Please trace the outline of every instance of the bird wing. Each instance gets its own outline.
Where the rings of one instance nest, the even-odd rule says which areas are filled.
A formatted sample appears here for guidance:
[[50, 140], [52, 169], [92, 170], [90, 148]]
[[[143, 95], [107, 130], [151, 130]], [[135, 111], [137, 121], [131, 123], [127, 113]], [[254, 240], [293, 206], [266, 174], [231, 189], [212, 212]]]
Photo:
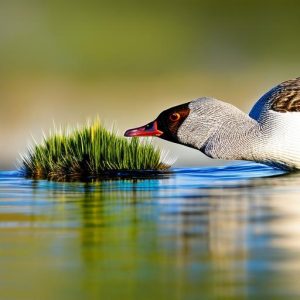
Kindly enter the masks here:
[[258, 120], [266, 111], [270, 110], [281, 113], [294, 112], [300, 112], [300, 77], [289, 80], [281, 83], [262, 96], [256, 103], [252, 109], [249, 115], [252, 118]]

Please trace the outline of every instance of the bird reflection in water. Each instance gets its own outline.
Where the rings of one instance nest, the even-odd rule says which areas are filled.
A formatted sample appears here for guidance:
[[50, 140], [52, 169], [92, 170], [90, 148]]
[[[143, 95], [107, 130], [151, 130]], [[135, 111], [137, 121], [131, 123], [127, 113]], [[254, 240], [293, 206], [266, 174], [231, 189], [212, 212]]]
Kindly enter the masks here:
[[[296, 276], [300, 270], [300, 174], [285, 175], [268, 167], [252, 165], [243, 165], [223, 168], [178, 169], [164, 177], [141, 180], [106, 181], [95, 183], [53, 183], [45, 181], [33, 182], [17, 177], [13, 174], [1, 173], [0, 237], [7, 250], [2, 251], [1, 259], [3, 268], [0, 272], [0, 282], [6, 282], [9, 274], [16, 283], [14, 292], [18, 296], [23, 295], [21, 269], [24, 264], [23, 250], [26, 249], [26, 262], [36, 261], [27, 271], [26, 284], [38, 294], [46, 291], [54, 299], [67, 285], [76, 290], [75, 299], [102, 295], [127, 298], [142, 297], [147, 290], [147, 297], [208, 297], [212, 295], [217, 297], [242, 298], [248, 295], [270, 297], [282, 293], [289, 295], [300, 292]], [[54, 280], [50, 290], [44, 283], [50, 278]], [[15, 271], [10, 272], [5, 266]]]

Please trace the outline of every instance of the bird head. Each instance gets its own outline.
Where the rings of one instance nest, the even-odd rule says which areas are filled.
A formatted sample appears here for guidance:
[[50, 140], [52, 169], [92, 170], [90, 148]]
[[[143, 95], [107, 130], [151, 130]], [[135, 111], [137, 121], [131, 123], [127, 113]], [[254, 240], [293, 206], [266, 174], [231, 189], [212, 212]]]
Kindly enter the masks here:
[[177, 143], [179, 143], [177, 134], [180, 127], [183, 123], [188, 117], [190, 113], [189, 103], [184, 103], [186, 104], [179, 105], [168, 109], [160, 113], [158, 117], [153, 121], [143, 126], [127, 130], [124, 135], [127, 137], [136, 137], [155, 136], [159, 137], [163, 139]]

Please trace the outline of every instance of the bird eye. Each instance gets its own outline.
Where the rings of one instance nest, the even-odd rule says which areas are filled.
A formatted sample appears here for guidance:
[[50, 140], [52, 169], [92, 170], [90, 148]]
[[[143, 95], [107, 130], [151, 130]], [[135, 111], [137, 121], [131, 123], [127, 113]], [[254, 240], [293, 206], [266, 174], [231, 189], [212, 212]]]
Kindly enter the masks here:
[[180, 115], [179, 113], [174, 113], [170, 115], [169, 118], [170, 120], [174, 122], [179, 120], [181, 116]]

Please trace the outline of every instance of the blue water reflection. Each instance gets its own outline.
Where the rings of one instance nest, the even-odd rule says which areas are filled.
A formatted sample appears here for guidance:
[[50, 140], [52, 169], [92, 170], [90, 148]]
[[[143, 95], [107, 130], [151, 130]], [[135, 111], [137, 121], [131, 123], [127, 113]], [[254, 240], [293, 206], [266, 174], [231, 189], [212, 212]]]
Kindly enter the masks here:
[[175, 169], [167, 175], [141, 180], [114, 180], [95, 183], [60, 183], [23, 179], [15, 172], [0, 172], [0, 299], [100, 299], [151, 299], [155, 298], [178, 299], [209, 299], [276, 298], [300, 295], [297, 279], [300, 269], [300, 174], [289, 174], [258, 164], [245, 163], [236, 165], [210, 168]]

